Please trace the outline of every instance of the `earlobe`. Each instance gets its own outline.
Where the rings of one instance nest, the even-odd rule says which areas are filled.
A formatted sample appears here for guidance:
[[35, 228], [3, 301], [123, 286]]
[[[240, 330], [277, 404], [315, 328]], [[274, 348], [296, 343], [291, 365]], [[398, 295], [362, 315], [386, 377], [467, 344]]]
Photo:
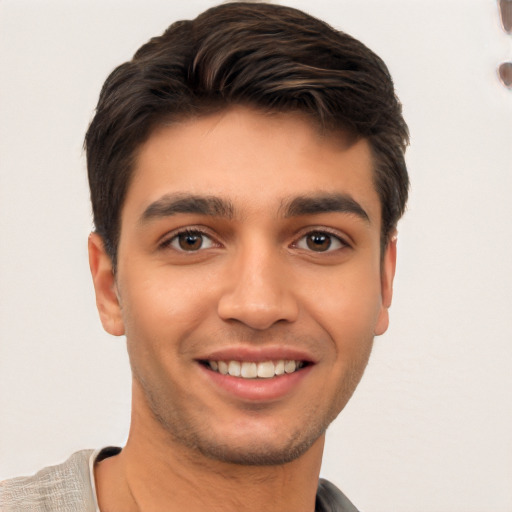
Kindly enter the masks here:
[[88, 240], [89, 262], [92, 277], [96, 296], [96, 303], [102, 325], [105, 330], [109, 333], [116, 336], [120, 336], [124, 334], [124, 326], [122, 318], [121, 309], [117, 293], [111, 258], [105, 251], [102, 238], [96, 233], [91, 233]]
[[374, 333], [377, 336], [384, 334], [388, 328], [389, 322], [389, 309], [391, 305], [393, 293], [393, 284], [396, 266], [397, 248], [397, 237], [395, 232], [391, 238], [386, 247], [384, 256], [382, 261], [381, 274], [381, 298], [382, 302], [378, 320], [375, 328]]

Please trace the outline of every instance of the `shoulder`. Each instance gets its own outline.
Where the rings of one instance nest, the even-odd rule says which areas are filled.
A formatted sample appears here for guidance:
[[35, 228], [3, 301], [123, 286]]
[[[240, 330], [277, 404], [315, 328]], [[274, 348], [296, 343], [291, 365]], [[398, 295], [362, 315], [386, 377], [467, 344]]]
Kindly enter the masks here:
[[316, 500], [316, 506], [315, 508], [316, 512], [359, 512], [356, 508], [344, 494], [332, 483], [324, 479], [320, 479], [319, 482]]
[[32, 476], [14, 478], [0, 482], [0, 511], [5, 512], [36, 512], [49, 510], [67, 512], [85, 512], [94, 511], [94, 498], [90, 480], [89, 460], [94, 450], [83, 450], [73, 454], [68, 460], [61, 464], [44, 468]]

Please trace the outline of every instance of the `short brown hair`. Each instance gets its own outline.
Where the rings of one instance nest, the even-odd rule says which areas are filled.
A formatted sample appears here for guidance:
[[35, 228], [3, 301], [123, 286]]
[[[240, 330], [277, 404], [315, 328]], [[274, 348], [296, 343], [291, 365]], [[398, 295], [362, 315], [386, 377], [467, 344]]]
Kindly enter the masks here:
[[195, 19], [175, 22], [161, 36], [153, 38], [136, 52], [132, 60], [117, 67], [107, 79], [102, 89], [96, 111], [85, 138], [89, 181], [95, 228], [102, 238], [115, 268], [117, 247], [120, 234], [120, 214], [133, 171], [136, 151], [149, 137], [157, 125], [185, 117], [200, 116], [238, 104], [252, 106], [264, 111], [301, 111], [327, 130], [343, 130], [368, 140], [374, 156], [374, 180], [382, 208], [382, 246], [386, 244], [405, 208], [409, 184], [404, 154], [408, 141], [408, 132], [388, 69], [380, 58], [359, 41], [296, 9], [273, 4], [236, 2], [210, 8]]

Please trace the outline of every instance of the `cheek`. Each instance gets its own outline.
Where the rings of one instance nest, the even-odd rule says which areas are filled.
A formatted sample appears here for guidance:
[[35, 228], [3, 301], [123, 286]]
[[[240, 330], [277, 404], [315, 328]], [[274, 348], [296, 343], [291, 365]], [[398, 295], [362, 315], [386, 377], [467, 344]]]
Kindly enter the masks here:
[[344, 272], [337, 275], [331, 275], [329, 279], [317, 280], [307, 286], [303, 301], [310, 314], [330, 335], [339, 344], [350, 344], [357, 340], [373, 337], [374, 329], [378, 319], [382, 304], [380, 281], [380, 273], [376, 271], [372, 272], [359, 272]]
[[201, 285], [203, 281], [199, 273], [187, 272], [182, 269], [178, 272], [167, 267], [163, 267], [157, 271], [149, 272], [135, 272], [136, 279], [124, 279], [120, 288], [122, 311], [128, 340], [142, 338], [149, 342], [155, 343], [161, 340], [166, 343], [180, 339], [196, 328], [208, 315], [214, 301], [212, 290], [210, 286]]
[[317, 274], [310, 277], [307, 283], [302, 282], [301, 286], [304, 293], [300, 293], [311, 305], [320, 311], [329, 312], [333, 315], [354, 316], [367, 319], [376, 315], [382, 302], [381, 292], [380, 273], [378, 269], [368, 268], [361, 270], [355, 267], [342, 269], [338, 272], [325, 273], [325, 275]]

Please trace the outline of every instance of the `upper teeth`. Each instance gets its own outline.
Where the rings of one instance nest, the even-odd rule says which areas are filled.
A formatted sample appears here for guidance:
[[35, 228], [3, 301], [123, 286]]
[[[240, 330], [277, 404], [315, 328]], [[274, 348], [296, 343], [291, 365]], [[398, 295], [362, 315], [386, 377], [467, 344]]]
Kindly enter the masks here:
[[228, 361], [213, 361], [207, 361], [211, 369], [225, 375], [249, 379], [262, 378], [269, 378], [280, 375], [292, 373], [303, 366], [303, 361], [288, 360], [284, 360], [257, 362], [238, 361], [234, 360]]

